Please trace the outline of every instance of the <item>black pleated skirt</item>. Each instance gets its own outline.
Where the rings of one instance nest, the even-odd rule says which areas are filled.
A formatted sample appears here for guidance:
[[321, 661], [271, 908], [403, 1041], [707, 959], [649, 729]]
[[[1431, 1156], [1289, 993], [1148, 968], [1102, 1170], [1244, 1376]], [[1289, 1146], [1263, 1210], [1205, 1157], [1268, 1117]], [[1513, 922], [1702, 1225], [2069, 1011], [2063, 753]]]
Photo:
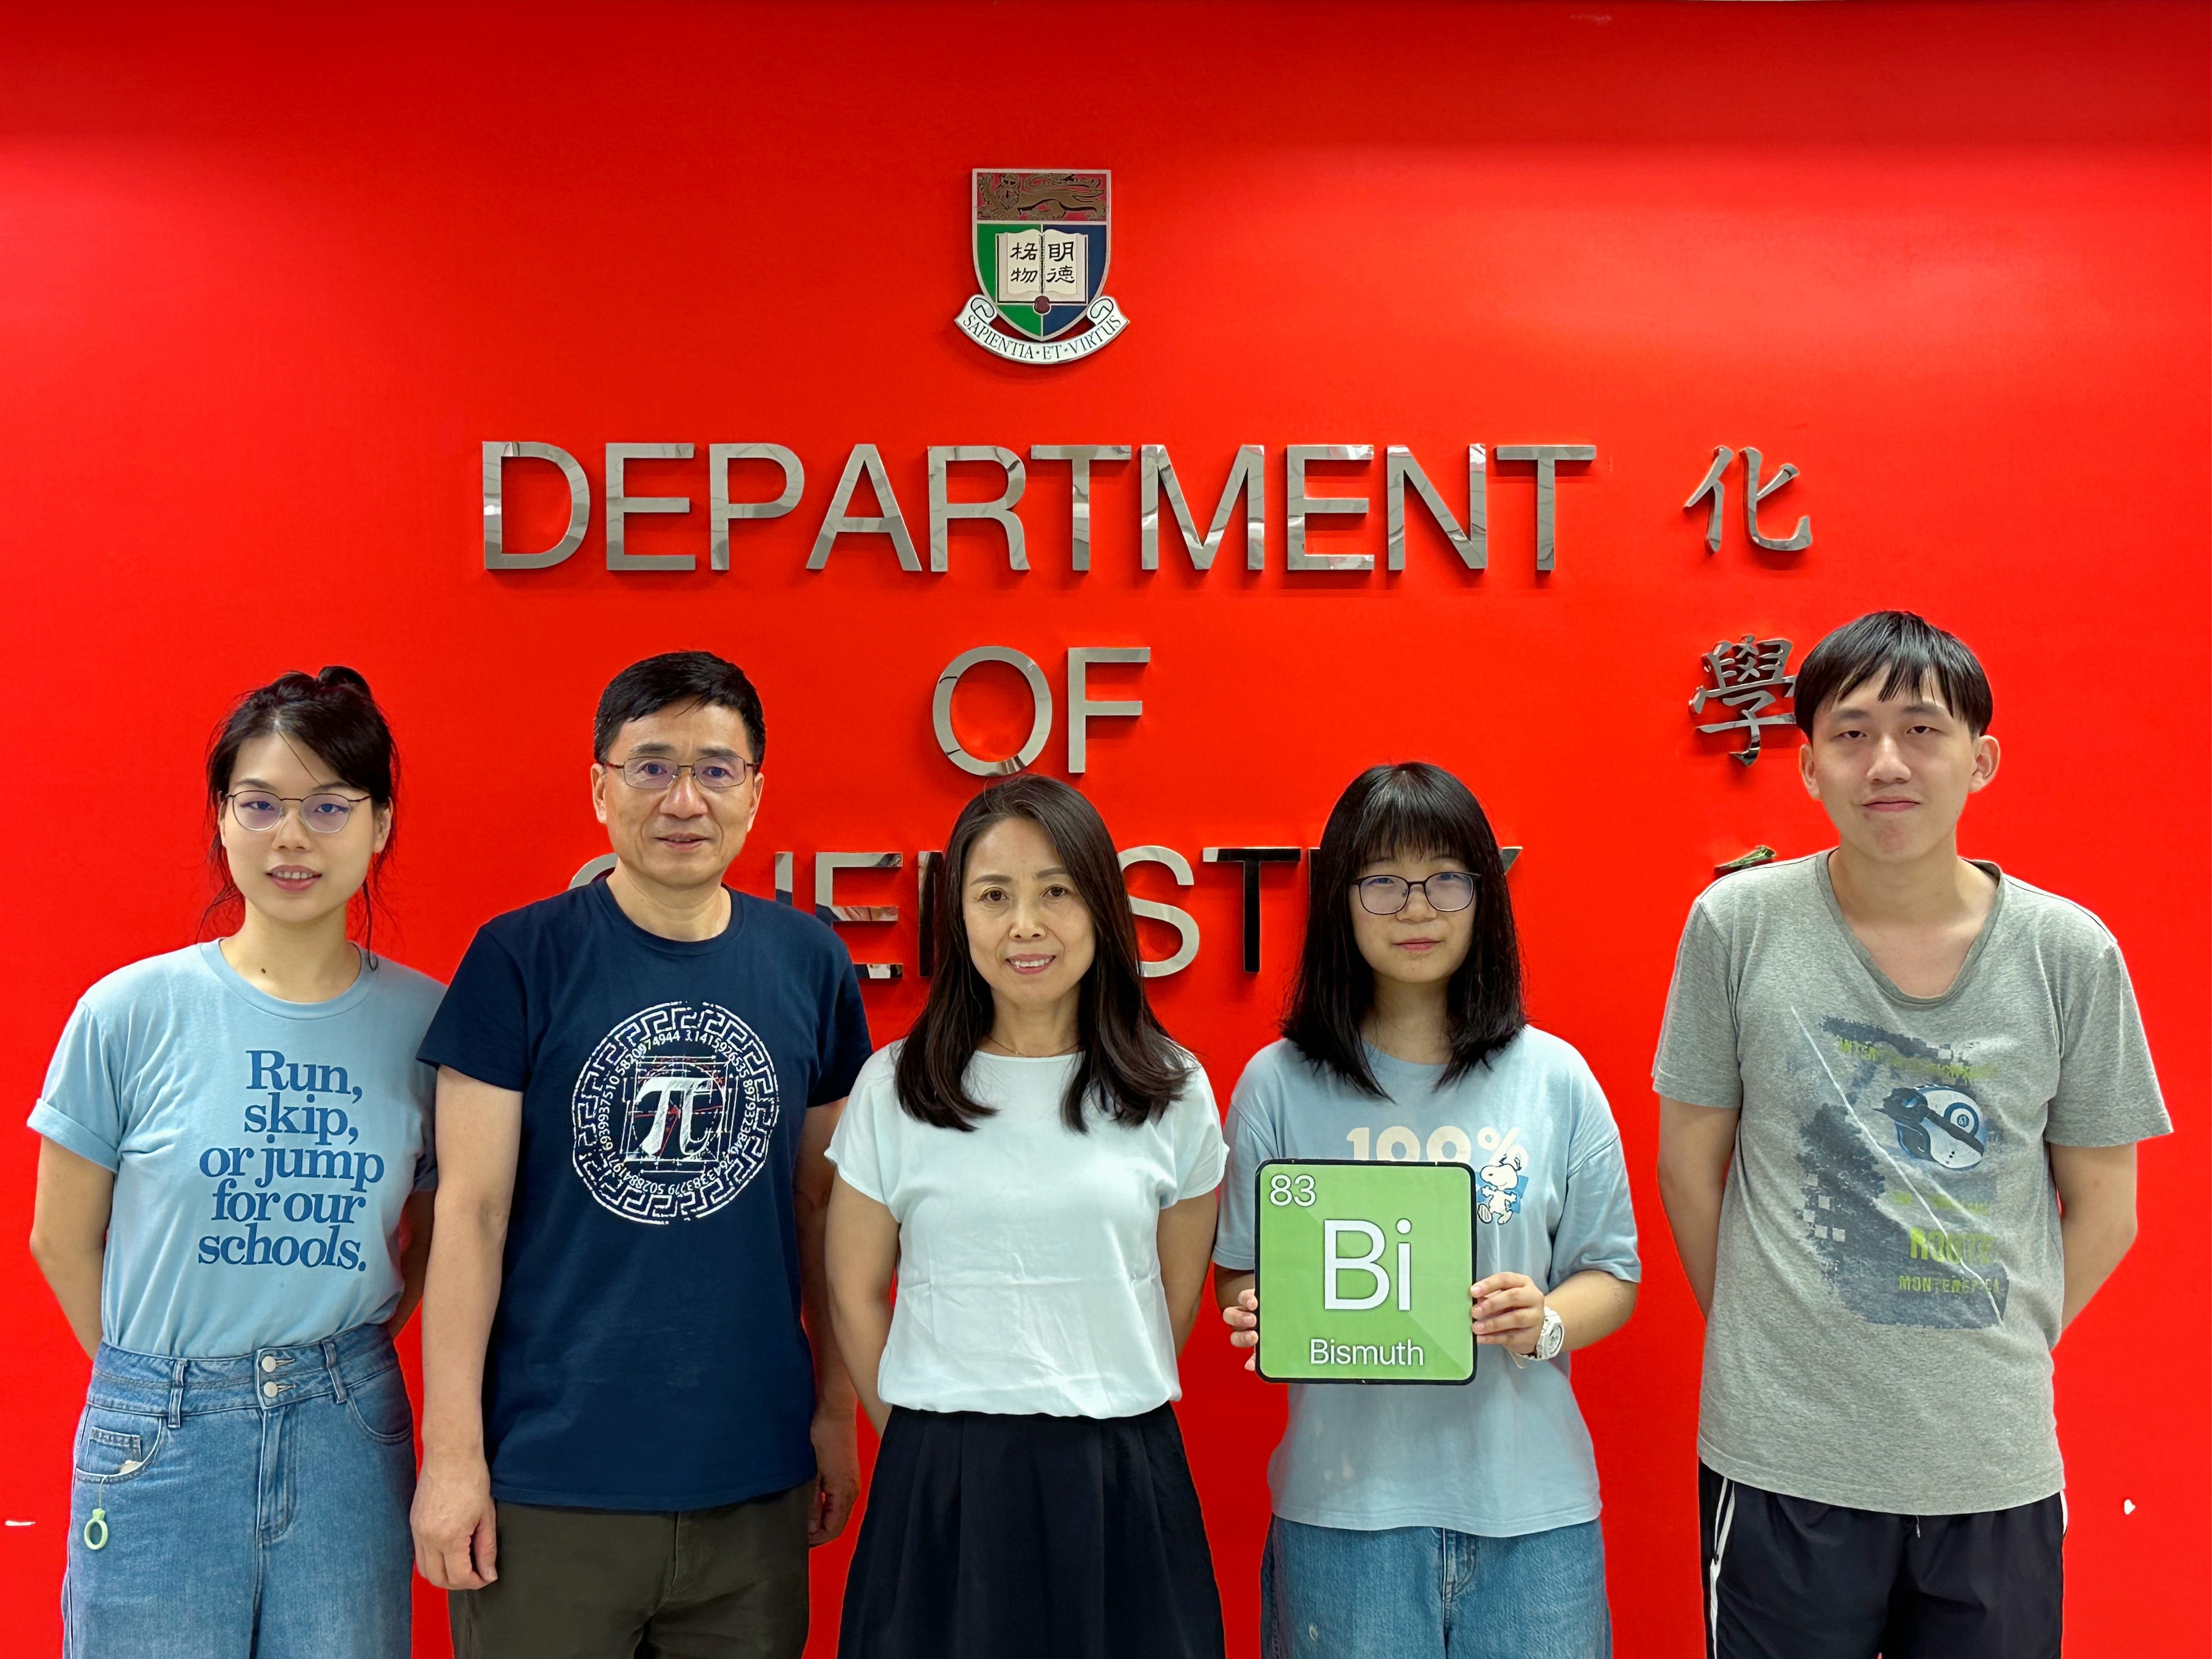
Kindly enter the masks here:
[[893, 1409], [878, 1458], [843, 1602], [839, 1659], [1222, 1659], [1224, 1624], [1200, 1510], [1171, 1406], [1112, 1420]]

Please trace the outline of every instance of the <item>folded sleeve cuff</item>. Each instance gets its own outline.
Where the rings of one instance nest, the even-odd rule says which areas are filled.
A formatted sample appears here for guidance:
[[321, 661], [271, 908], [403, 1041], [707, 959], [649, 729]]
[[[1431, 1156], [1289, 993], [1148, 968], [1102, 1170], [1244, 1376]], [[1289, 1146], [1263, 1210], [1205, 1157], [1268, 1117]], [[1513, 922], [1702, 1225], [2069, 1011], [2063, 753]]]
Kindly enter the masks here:
[[28, 1118], [28, 1127], [41, 1136], [112, 1173], [119, 1167], [119, 1152], [76, 1121], [69, 1117], [42, 1099], [37, 1103]]

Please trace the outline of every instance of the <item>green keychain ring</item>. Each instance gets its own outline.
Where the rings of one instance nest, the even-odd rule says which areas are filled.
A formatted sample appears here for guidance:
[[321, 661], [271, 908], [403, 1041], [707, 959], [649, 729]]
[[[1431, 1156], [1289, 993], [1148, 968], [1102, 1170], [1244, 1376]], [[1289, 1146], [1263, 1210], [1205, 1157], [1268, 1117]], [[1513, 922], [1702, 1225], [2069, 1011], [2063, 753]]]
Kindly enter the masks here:
[[[109, 1540], [109, 1529], [103, 1508], [95, 1508], [85, 1525], [82, 1532], [83, 1540], [88, 1549], [97, 1552], [105, 1548]], [[97, 1538], [94, 1534], [97, 1528]]]

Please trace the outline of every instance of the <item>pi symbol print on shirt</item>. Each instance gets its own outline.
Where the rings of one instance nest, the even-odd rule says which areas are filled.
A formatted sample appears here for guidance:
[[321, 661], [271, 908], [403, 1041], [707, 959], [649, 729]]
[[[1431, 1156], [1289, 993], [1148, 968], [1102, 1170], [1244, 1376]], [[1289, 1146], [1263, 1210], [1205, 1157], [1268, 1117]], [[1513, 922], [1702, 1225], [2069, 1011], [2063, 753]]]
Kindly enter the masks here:
[[1875, 1324], [1944, 1328], [1984, 1328], [2001, 1322], [2009, 1295], [2009, 1275], [1994, 1224], [1997, 1180], [1990, 1162], [2002, 1139], [1981, 1097], [1996, 1079], [1966, 1046], [1942, 1047], [1850, 1019], [1822, 1019], [1809, 1063], [1794, 1067], [1816, 1102], [1802, 1126], [1798, 1145], [1804, 1243], [1844, 1305]]
[[738, 1197], [766, 1164], [779, 1114], [780, 1094], [775, 1064], [767, 1047], [743, 1018], [717, 1004], [675, 1001], [641, 1009], [609, 1030], [579, 1074], [572, 1098], [573, 1167], [599, 1204], [625, 1219], [652, 1224], [696, 1219], [715, 1213]]

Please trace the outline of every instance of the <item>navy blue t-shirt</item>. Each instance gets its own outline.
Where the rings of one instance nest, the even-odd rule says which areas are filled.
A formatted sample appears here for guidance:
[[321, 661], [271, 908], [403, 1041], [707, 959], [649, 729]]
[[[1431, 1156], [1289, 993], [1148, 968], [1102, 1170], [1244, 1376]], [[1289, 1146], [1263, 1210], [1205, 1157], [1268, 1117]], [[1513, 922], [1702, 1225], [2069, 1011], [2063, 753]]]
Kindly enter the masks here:
[[793, 1487], [812, 1475], [813, 1368], [803, 1327], [792, 1182], [805, 1109], [843, 1098], [870, 1050], [866, 1017], [847, 950], [812, 915], [733, 891], [726, 930], [707, 941], [671, 941], [635, 926], [598, 881], [494, 919], [474, 939], [421, 1046], [420, 1059], [523, 1096], [521, 1136], [499, 1302], [484, 1375], [484, 1432], [494, 1495], [525, 1504], [634, 1510], [708, 1509]]

